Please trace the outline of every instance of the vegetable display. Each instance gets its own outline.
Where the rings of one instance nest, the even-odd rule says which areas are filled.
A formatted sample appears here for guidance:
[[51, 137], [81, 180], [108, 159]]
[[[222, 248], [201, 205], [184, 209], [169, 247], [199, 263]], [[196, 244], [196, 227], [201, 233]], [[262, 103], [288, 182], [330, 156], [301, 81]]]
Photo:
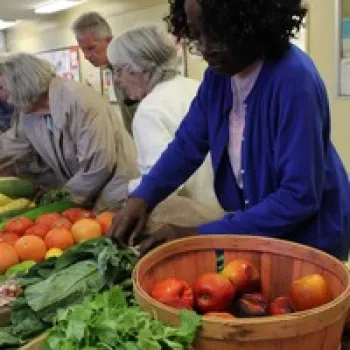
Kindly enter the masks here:
[[[47, 213], [59, 213], [67, 209], [74, 207], [74, 203], [70, 201], [66, 200], [50, 204], [45, 206], [37, 207], [27, 211], [21, 215], [30, 219], [35, 220], [41, 215]], [[3, 220], [5, 221], [0, 222], [0, 230], [1, 232], [4, 228], [8, 220]]]
[[0, 328], [0, 349], [7, 349], [21, 345], [48, 328], [52, 326], [57, 309], [67, 307], [82, 301], [85, 296], [94, 295], [111, 287], [117, 283], [124, 292], [129, 305], [134, 304], [134, 297], [132, 291], [131, 273], [138, 259], [132, 249], [118, 249], [108, 238], [103, 237], [87, 241], [72, 247], [57, 258], [51, 258], [35, 265], [29, 269], [28, 273], [18, 280], [20, 285], [24, 292], [14, 302], [11, 313], [11, 326]]
[[79, 305], [72, 306], [65, 310], [61, 309], [58, 313], [56, 324], [50, 332], [46, 342], [48, 350], [74, 350], [79, 349], [90, 350], [94, 349], [125, 350], [157, 350], [168, 349], [176, 350], [187, 349], [194, 341], [197, 330], [201, 322], [201, 318], [196, 313], [184, 310], [180, 312], [181, 324], [179, 328], [167, 326], [156, 320], [138, 307], [129, 307], [122, 290], [120, 287], [112, 287], [109, 291], [87, 298]]

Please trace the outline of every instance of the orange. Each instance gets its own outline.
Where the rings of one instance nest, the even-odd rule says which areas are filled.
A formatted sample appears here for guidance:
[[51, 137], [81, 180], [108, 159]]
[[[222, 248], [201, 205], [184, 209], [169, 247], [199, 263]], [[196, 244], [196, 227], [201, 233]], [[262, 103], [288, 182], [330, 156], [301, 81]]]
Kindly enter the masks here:
[[37, 236], [43, 239], [50, 229], [50, 227], [44, 224], [37, 224], [32, 227], [26, 230], [26, 231], [24, 235], [33, 235]]
[[5, 223], [4, 230], [6, 232], [11, 232], [16, 234], [20, 236], [24, 234], [27, 229], [33, 226], [34, 226], [34, 222], [30, 219], [24, 216], [22, 216], [11, 219]]
[[71, 233], [68, 229], [64, 228], [56, 228], [51, 230], [50, 230], [47, 234], [44, 239], [47, 249], [56, 248], [58, 248], [62, 250], [65, 250], [70, 247], [74, 244], [74, 241]]
[[102, 234], [102, 230], [100, 225], [96, 220], [87, 218], [85, 219], [81, 219], [74, 223], [71, 229], [72, 234], [75, 241], [75, 242], [80, 243], [80, 242], [94, 238], [100, 237]]
[[35, 223], [38, 224], [43, 224], [47, 226], [51, 227], [52, 224], [57, 220], [61, 218], [61, 215], [57, 213], [46, 213], [48, 214], [43, 214], [41, 215], [37, 218]]
[[19, 239], [19, 235], [16, 234], [11, 232], [0, 232], [0, 243], [7, 243], [12, 245], [13, 246], [15, 242]]
[[71, 228], [72, 224], [69, 220], [63, 217], [60, 218], [54, 221], [52, 225], [51, 224], [51, 229], [58, 228], [64, 228], [69, 230]]
[[95, 220], [100, 224], [102, 231], [103, 235], [104, 234], [108, 231], [112, 224], [113, 218], [115, 214], [111, 212], [105, 211], [107, 212], [102, 212], [101, 214], [97, 215]]
[[33, 235], [25, 235], [17, 240], [14, 247], [21, 261], [29, 260], [33, 260], [39, 262], [43, 260], [45, 256], [46, 252], [46, 247], [44, 241], [40, 237]]
[[17, 254], [16, 251], [13, 246], [7, 243], [0, 243], [0, 274], [1, 274], [5, 273], [8, 268], [19, 263], [19, 259]]

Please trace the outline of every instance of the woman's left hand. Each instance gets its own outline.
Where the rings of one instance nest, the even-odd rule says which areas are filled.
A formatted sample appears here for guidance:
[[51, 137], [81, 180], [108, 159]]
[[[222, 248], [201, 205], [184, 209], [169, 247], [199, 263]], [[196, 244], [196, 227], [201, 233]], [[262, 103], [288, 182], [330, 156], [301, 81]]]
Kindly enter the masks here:
[[196, 227], [183, 227], [169, 224], [164, 226], [160, 229], [151, 234], [149, 237], [142, 241], [139, 249], [141, 257], [142, 256], [159, 245], [169, 242], [173, 240], [182, 238], [190, 236], [199, 235]]

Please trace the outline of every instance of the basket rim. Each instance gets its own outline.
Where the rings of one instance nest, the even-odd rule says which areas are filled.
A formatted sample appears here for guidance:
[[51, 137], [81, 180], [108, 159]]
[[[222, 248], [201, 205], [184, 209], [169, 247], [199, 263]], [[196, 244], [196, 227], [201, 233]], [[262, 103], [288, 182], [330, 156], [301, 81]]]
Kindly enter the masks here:
[[[165, 249], [169, 251], [171, 256], [171, 248], [181, 245], [185, 248], [184, 252], [192, 250], [188, 248], [190, 242], [205, 238], [218, 240], [218, 238], [222, 239], [247, 240], [257, 240], [261, 242], [275, 242], [289, 247], [300, 248], [314, 254], [324, 256], [338, 266], [344, 274], [347, 286], [341, 294], [328, 303], [318, 307], [285, 315], [246, 318], [224, 319], [210, 319], [202, 318], [202, 324], [203, 328], [201, 333], [206, 334], [205, 330], [215, 323], [233, 329], [246, 326], [252, 328], [261, 326], [262, 324], [266, 327], [283, 328], [283, 332], [280, 338], [287, 338], [295, 335], [292, 330], [294, 325], [301, 323], [309, 322], [315, 315], [320, 313], [324, 314], [325, 322], [318, 328], [320, 329], [335, 322], [344, 316], [346, 309], [350, 310], [350, 270], [339, 260], [325, 252], [314, 248], [297, 243], [275, 238], [257, 236], [233, 235], [204, 235], [202, 236], [194, 236], [178, 239], [164, 244], [152, 250], [139, 260], [134, 269], [132, 277], [135, 294], [149, 304], [154, 312], [158, 309], [168, 313], [174, 317], [179, 318], [180, 310], [165, 305], [155, 300], [141, 287], [139, 275], [140, 275], [140, 270], [145, 262], [152, 262], [154, 256]], [[248, 340], [245, 335], [240, 336], [237, 332], [237, 340], [241, 341]], [[305, 334], [310, 332], [306, 327], [296, 335]], [[264, 250], [258, 248], [250, 250], [258, 252]], [[285, 328], [285, 324], [288, 320], [288, 329]], [[205, 249], [221, 249], [213, 247]], [[255, 340], [264, 339], [260, 337]], [[179, 253], [175, 251], [173, 255]], [[250, 336], [249, 341], [253, 339]]]

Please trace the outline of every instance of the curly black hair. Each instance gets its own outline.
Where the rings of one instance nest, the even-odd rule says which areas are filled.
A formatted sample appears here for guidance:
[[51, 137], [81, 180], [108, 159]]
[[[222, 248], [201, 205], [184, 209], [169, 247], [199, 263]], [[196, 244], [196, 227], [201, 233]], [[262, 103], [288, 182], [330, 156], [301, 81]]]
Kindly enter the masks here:
[[[303, 5], [301, 0], [197, 0], [202, 10], [202, 19], [204, 34], [210, 39], [228, 46], [228, 47], [247, 46], [254, 47], [257, 55], [261, 57], [270, 58], [277, 58], [283, 54], [287, 48], [290, 39], [299, 31], [308, 10]], [[190, 41], [194, 39], [188, 27], [184, 7], [185, 0], [168, 0], [170, 7], [170, 14], [165, 18], [170, 32], [178, 38], [184, 38]]]

